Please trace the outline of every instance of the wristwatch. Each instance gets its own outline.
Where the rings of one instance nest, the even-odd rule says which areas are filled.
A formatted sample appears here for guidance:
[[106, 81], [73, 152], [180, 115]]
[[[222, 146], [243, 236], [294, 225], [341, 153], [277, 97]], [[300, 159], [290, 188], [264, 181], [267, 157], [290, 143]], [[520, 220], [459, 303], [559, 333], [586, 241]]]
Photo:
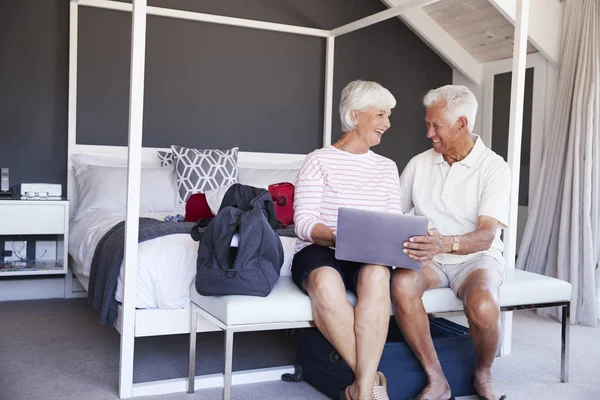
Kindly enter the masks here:
[[452, 253], [456, 252], [459, 248], [459, 241], [458, 236], [453, 235], [453, 242], [451, 250]]
[[332, 247], [336, 248], [336, 242], [337, 236], [336, 238], [336, 233], [334, 230], [331, 235], [331, 237]]

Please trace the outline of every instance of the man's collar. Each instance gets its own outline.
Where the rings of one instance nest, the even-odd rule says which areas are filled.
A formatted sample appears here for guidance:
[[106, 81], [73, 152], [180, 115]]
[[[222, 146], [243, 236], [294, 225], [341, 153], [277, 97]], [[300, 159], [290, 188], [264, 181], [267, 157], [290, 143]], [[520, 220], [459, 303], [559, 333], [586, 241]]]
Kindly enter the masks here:
[[[471, 134], [471, 137], [475, 142], [473, 147], [467, 156], [462, 160], [456, 162], [462, 164], [463, 164], [469, 167], [473, 167], [480, 154], [484, 151], [485, 147], [479, 135]], [[434, 152], [433, 160], [434, 164], [439, 164], [445, 162], [444, 156], [440, 153]]]

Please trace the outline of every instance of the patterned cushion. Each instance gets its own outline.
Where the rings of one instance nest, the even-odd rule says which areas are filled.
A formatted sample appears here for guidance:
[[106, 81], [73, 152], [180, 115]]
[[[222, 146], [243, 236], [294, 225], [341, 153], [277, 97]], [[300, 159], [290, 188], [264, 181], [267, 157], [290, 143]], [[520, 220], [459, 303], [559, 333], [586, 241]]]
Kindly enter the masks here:
[[159, 151], [158, 150], [157, 155], [160, 161], [162, 167], [174, 164], [173, 153], [172, 151]]
[[177, 177], [177, 185], [181, 202], [184, 203], [194, 193], [202, 193], [208, 190], [216, 189], [222, 186], [232, 184], [237, 182], [237, 166], [238, 148], [236, 147], [229, 150], [220, 150], [214, 149], [206, 150], [192, 149], [179, 146], [171, 146]]

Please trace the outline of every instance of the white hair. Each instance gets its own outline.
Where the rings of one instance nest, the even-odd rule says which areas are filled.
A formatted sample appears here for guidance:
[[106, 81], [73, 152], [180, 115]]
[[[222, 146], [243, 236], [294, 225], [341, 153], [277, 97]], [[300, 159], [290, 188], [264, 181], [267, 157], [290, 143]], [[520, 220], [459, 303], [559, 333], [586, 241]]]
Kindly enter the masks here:
[[467, 117], [469, 132], [472, 132], [475, 122], [478, 105], [477, 101], [474, 95], [466, 86], [458, 85], [447, 85], [429, 91], [423, 99], [423, 103], [426, 108], [442, 103], [446, 105], [445, 112], [447, 121], [453, 125], [461, 117]]
[[339, 109], [341, 120], [342, 132], [348, 132], [353, 130], [358, 126], [356, 122], [352, 120], [351, 115], [352, 110], [362, 111], [370, 107], [390, 109], [394, 108], [396, 104], [396, 100], [389, 90], [377, 83], [371, 81], [355, 80], [347, 85], [342, 91]]

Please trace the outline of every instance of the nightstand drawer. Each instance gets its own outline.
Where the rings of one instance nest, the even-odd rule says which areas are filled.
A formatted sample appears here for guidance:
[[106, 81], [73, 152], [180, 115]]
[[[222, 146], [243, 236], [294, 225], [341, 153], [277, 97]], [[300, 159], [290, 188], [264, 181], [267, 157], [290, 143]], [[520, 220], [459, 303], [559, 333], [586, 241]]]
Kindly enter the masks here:
[[4, 205], [0, 202], [0, 235], [9, 235], [32, 234], [38, 235], [47, 234], [61, 234], [65, 233], [65, 214], [66, 206], [59, 204], [27, 203], [19, 204]]

